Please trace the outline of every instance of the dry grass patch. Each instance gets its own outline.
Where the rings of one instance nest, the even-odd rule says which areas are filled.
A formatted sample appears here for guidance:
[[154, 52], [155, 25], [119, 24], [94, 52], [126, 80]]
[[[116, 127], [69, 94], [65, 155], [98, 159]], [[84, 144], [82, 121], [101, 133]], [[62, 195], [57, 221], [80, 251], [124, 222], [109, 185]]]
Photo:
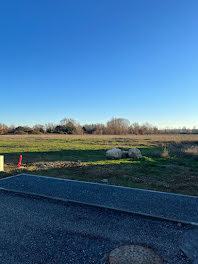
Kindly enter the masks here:
[[198, 156], [198, 146], [193, 146], [192, 144], [192, 146], [183, 150], [184, 153], [196, 156]]

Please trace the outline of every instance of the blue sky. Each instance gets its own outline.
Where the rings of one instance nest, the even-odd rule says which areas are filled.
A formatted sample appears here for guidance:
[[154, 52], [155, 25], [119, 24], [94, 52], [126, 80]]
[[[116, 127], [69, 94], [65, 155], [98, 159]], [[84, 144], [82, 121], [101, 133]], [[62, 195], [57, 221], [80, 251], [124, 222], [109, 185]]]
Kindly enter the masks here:
[[192, 0], [77, 0], [8, 0], [0, 2], [0, 89], [1, 93], [0, 110], [0, 122], [17, 125], [21, 124], [32, 125], [38, 123], [59, 122], [63, 117], [73, 118], [82, 123], [105, 122], [113, 117], [121, 117], [126, 118], [133, 122], [149, 122], [160, 127], [189, 127], [198, 126], [198, 0]]

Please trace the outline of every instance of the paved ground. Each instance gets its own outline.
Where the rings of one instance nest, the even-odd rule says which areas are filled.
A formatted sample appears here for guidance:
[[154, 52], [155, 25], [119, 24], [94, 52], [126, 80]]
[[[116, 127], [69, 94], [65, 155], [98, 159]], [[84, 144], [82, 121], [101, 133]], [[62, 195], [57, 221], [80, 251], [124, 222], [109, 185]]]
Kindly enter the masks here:
[[71, 204], [68, 202], [63, 202], [42, 198], [38, 198], [6, 191], [0, 189], [0, 209], [1, 213], [0, 222], [0, 252], [1, 264], [83, 264], [104, 264], [108, 252], [119, 245], [134, 243], [146, 244], [150, 246], [164, 259], [164, 263], [175, 264], [184, 264], [191, 263], [182, 253], [180, 249], [180, 245], [185, 235], [189, 232], [194, 232], [196, 228], [189, 225], [179, 226], [174, 223], [163, 221], [159, 221], [144, 217], [125, 213], [121, 213], [109, 210]]
[[198, 223], [198, 197], [179, 195], [157, 192], [120, 187], [113, 186], [102, 184], [97, 184], [75, 181], [51, 178], [42, 176], [20, 175], [0, 180], [0, 187], [17, 190], [52, 196], [97, 205], [99, 205], [140, 213], [147, 214], [153, 216], [175, 219], [175, 220], [193, 222]]
[[[188, 224], [179, 225], [175, 222], [151, 218], [142, 215], [134, 214], [80, 204], [76, 204], [68, 201], [59, 201], [55, 197], [73, 200], [97, 205], [101, 205], [124, 210], [142, 212], [147, 214], [186, 220], [197, 222], [197, 198], [184, 196], [150, 192], [127, 188], [122, 188], [104, 185], [87, 183], [26, 175], [21, 175], [0, 180], [0, 202], [0, 263], [7, 264], [105, 264], [109, 252], [116, 247], [125, 244], [141, 244], [150, 246], [159, 255], [163, 258], [165, 264], [188, 264], [198, 258], [198, 227]], [[17, 191], [29, 192], [51, 196], [51, 198], [45, 198], [40, 196], [22, 193], [20, 195]], [[10, 191], [2, 188], [11, 189], [15, 191]]]

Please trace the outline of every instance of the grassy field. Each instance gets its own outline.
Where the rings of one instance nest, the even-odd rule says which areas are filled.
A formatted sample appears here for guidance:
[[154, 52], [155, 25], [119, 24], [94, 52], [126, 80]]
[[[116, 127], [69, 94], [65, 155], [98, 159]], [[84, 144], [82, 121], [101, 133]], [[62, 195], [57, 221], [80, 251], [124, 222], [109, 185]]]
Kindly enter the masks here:
[[[172, 192], [185, 194], [198, 195], [198, 135], [146, 135], [142, 136], [138, 135], [124, 136], [92, 136], [45, 135], [23, 136], [14, 135], [8, 136], [0, 135], [0, 155], [5, 155], [5, 171], [0, 173], [1, 178], [22, 173], [45, 175], [53, 177], [57, 177], [87, 181], [100, 182], [105, 178], [111, 184], [156, 190]], [[115, 160], [106, 159], [105, 151], [114, 147], [120, 148], [124, 150], [134, 147], [139, 148], [144, 156], [141, 160], [135, 160], [130, 158]], [[19, 159], [19, 155], [23, 155], [23, 161], [21, 169], [16, 167]]]

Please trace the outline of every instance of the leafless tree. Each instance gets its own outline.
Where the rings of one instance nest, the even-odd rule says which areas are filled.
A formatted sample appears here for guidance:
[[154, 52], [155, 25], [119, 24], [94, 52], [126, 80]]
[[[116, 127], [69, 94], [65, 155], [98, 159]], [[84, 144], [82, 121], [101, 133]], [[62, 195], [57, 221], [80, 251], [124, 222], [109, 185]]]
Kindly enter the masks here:
[[56, 125], [53, 123], [47, 123], [49, 124], [45, 124], [45, 131], [48, 133], [53, 133], [55, 129]]
[[38, 134], [46, 133], [45, 132], [45, 126], [40, 124], [37, 124], [33, 126], [33, 133]]
[[0, 134], [4, 134], [8, 133], [9, 129], [10, 128], [6, 125], [2, 123], [0, 123]]
[[126, 134], [128, 133], [128, 129], [130, 124], [129, 120], [122, 118], [112, 118], [111, 120], [107, 122], [107, 132], [110, 134], [120, 135], [121, 134]]
[[65, 118], [61, 120], [60, 123], [61, 126], [68, 127], [72, 128], [73, 134], [83, 134], [83, 130], [81, 126], [76, 120], [69, 118]]

